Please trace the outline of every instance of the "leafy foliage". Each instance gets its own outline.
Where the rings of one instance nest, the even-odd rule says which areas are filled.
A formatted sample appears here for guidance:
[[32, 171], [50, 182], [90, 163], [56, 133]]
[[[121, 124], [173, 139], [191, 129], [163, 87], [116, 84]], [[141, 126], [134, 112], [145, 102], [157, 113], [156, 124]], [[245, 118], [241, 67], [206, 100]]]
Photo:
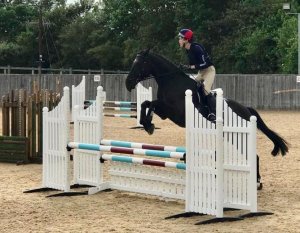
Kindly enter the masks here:
[[[297, 17], [293, 15], [287, 15], [282, 9], [282, 1], [278, 0], [173, 0], [104, 0], [100, 3], [89, 0], [81, 0], [68, 6], [65, 0], [13, 0], [7, 3], [0, 4], [0, 65], [37, 66], [36, 61], [38, 57], [38, 34], [42, 32], [42, 53], [45, 61], [44, 66], [59, 67], [68, 67], [90, 69], [129, 69], [136, 53], [143, 49], [150, 48], [156, 52], [165, 56], [176, 64], [187, 62], [185, 52], [179, 48], [177, 38], [179, 28], [189, 28], [194, 31], [196, 40], [204, 45], [210, 54], [216, 67], [218, 73], [297, 73], [298, 51]], [[300, 6], [297, 0], [292, 0], [292, 12], [300, 12]], [[39, 27], [40, 12], [42, 15], [42, 27]]]

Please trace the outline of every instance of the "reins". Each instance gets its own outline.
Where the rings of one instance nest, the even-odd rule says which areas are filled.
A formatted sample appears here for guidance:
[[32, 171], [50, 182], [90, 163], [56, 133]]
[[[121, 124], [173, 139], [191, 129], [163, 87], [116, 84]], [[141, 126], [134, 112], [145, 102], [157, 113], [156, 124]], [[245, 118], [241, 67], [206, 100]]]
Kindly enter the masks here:
[[[151, 75], [147, 77], [139, 78], [137, 79], [139, 82], [142, 81], [154, 78], [160, 78], [164, 76], [168, 76], [174, 74], [180, 73], [181, 72], [185, 73], [182, 69], [178, 68], [179, 70], [180, 71], [176, 70], [178, 71], [172, 71], [161, 74], [157, 76]], [[145, 59], [145, 57], [141, 55], [137, 55], [140, 56], [144, 59]]]

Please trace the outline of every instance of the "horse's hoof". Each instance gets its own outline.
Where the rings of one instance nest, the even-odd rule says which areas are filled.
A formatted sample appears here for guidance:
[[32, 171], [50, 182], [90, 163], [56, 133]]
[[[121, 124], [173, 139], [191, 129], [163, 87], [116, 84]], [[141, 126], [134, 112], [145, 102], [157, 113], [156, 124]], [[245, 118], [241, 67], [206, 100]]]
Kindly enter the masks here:
[[185, 164], [186, 162], [186, 154], [185, 152], [183, 158], [180, 158], [180, 161], [184, 161]]
[[216, 117], [214, 113], [210, 113], [207, 118], [208, 120], [214, 123], [216, 122]]
[[149, 125], [151, 126], [146, 130], [150, 136], [151, 135], [152, 135], [154, 131], [155, 127], [154, 124]]
[[258, 184], [257, 182], [257, 190], [262, 190], [263, 187], [263, 183], [259, 182]]

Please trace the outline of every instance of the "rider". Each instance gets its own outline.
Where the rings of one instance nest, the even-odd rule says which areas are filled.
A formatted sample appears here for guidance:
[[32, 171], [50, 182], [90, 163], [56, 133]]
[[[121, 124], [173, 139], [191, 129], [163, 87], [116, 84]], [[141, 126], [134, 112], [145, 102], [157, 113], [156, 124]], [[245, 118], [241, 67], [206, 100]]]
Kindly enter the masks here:
[[189, 62], [189, 65], [185, 65], [184, 67], [190, 69], [198, 70], [198, 73], [195, 79], [198, 84], [202, 82], [204, 83], [205, 95], [205, 100], [210, 113], [209, 112], [208, 119], [211, 120], [215, 120], [215, 107], [216, 109], [215, 99], [211, 92], [211, 88], [213, 84], [215, 77], [216, 72], [213, 64], [210, 58], [203, 45], [194, 42], [193, 38], [193, 34], [192, 30], [188, 29], [181, 29], [178, 35], [179, 37], [179, 43], [180, 47], [185, 49], [186, 51]]

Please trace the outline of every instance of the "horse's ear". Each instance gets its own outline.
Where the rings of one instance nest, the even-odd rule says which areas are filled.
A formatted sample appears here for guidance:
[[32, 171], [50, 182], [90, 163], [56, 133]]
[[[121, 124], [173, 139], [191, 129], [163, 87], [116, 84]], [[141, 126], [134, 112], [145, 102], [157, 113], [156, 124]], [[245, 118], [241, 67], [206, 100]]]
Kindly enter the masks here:
[[150, 48], [147, 48], [144, 52], [145, 55], [148, 55], [150, 51]]

